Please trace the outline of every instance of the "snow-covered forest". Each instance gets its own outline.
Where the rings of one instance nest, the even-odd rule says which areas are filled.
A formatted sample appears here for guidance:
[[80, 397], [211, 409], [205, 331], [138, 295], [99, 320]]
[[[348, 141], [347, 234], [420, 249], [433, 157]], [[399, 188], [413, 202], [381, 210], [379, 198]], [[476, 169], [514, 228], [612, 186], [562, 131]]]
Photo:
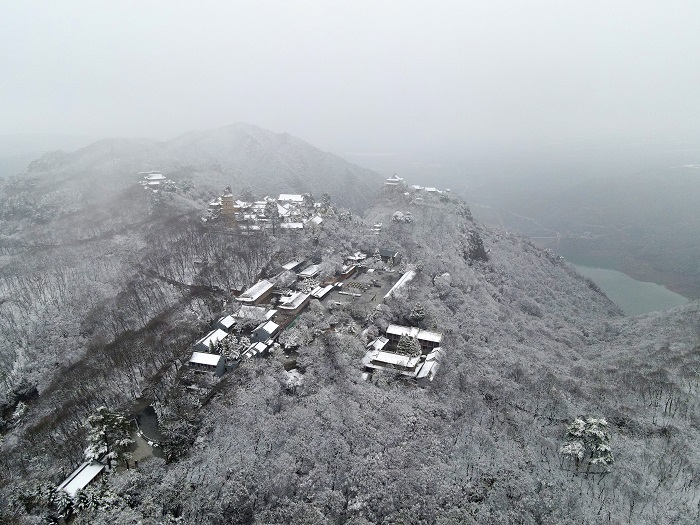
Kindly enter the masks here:
[[[202, 168], [209, 160], [171, 157], [169, 176], [176, 187], [157, 196], [127, 179], [143, 153], [123, 156], [117, 169], [110, 150], [93, 146], [71, 160], [50, 158], [0, 185], [0, 378], [3, 384], [0, 471], [0, 523], [41, 523], [67, 512], [74, 524], [248, 523], [697, 523], [700, 518], [698, 407], [700, 336], [698, 304], [628, 319], [595, 286], [551, 252], [541, 250], [522, 236], [477, 224], [465, 202], [447, 192], [428, 195], [391, 187], [382, 192], [361, 191], [348, 202], [329, 190], [334, 208], [318, 226], [291, 233], [267, 231], [245, 235], [233, 229], [212, 228], [200, 219], [212, 194]], [[358, 302], [328, 310], [313, 302], [294, 325], [296, 373], [290, 377], [280, 354], [247, 360], [218, 379], [206, 397], [181, 386], [192, 345], [233, 302], [232, 292], [278, 273], [283, 262], [307, 259], [330, 273], [358, 249], [371, 254], [382, 248], [402, 253], [401, 269], [414, 268], [417, 276], [377, 307]], [[71, 503], [56, 486], [103, 442], [95, 429], [113, 413], [131, 419], [145, 399], [154, 405], [166, 447], [162, 457], [148, 457], [127, 469], [122, 452], [111, 451], [119, 464]], [[423, 386], [384, 371], [363, 380], [361, 361], [366, 349], [361, 332], [380, 334], [393, 322], [442, 332], [445, 355], [435, 380]], [[257, 131], [257, 141], [318, 173], [325, 164], [309, 166], [309, 151], [293, 140], [264, 142]], [[279, 191], [307, 191], [289, 177], [271, 186]], [[324, 180], [343, 187], [341, 172]], [[247, 185], [246, 190], [262, 196], [269, 190]]]

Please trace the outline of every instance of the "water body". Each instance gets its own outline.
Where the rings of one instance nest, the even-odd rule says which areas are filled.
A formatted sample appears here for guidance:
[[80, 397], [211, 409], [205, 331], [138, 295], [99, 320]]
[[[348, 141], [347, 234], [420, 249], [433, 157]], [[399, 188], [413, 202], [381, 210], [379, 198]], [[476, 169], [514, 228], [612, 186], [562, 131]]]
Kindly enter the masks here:
[[593, 267], [582, 266], [571, 263], [579, 273], [589, 278], [616, 304], [620, 307], [627, 316], [632, 316], [650, 312], [670, 309], [688, 303], [689, 299], [667, 289], [663, 286], [655, 283], [638, 281], [619, 271]]

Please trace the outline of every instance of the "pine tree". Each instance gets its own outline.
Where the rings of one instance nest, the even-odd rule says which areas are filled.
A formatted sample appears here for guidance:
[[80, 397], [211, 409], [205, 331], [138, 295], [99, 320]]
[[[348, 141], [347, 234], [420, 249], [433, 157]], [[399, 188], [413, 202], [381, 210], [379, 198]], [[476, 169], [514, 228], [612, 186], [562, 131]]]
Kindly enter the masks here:
[[416, 322], [420, 322], [424, 320], [426, 316], [426, 312], [424, 306], [420, 303], [416, 303], [413, 308], [410, 314], [410, 318]]
[[609, 467], [615, 462], [610, 445], [610, 436], [607, 422], [604, 418], [584, 417], [577, 417], [568, 425], [564, 444], [560, 449], [560, 453], [566, 458], [573, 460], [577, 469], [585, 465], [587, 473], [591, 467], [602, 468], [605, 472], [609, 471]]
[[413, 357], [419, 356], [421, 353], [421, 348], [419, 343], [416, 338], [411, 337], [407, 335], [402, 335], [399, 340], [397, 347], [397, 353]]
[[90, 426], [88, 437], [88, 446], [85, 452], [86, 459], [100, 459], [104, 457], [109, 461], [113, 459], [118, 461], [123, 458], [127, 458], [126, 451], [133, 443], [131, 436], [131, 424], [122, 414], [109, 411], [105, 406], [101, 406], [87, 419]]
[[266, 217], [268, 218], [272, 226], [273, 236], [276, 232], [277, 228], [281, 221], [278, 206], [276, 201], [271, 200], [266, 203], [264, 212]]
[[306, 193], [302, 195], [304, 209], [305, 208], [309, 214], [314, 211], [315, 205], [315, 200], [313, 194], [309, 193]]
[[468, 236], [468, 245], [467, 258], [470, 260], [480, 260], [485, 262], [488, 261], [488, 256], [486, 251], [482, 240], [478, 232], [474, 230], [470, 230]]

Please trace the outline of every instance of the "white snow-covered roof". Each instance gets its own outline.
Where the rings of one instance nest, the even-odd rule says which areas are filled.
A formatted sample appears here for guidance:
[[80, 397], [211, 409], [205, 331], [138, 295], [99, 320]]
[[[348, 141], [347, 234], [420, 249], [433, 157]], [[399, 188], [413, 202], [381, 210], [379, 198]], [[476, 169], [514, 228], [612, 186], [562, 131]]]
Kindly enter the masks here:
[[268, 321], [263, 324], [262, 324], [255, 329], [256, 331], [261, 330], [262, 330], [268, 334], [272, 334], [276, 332], [276, 331], [279, 327], [279, 325], [272, 321]]
[[212, 331], [205, 336], [203, 338], [196, 342], [195, 346], [204, 345], [202, 346], [208, 347], [212, 342], [215, 344], [227, 337], [229, 334], [225, 331], [221, 329], [217, 329]]
[[189, 363], [216, 367], [223, 356], [217, 354], [213, 354], [200, 352], [193, 352], [193, 353], [189, 361]]
[[323, 218], [317, 215], [316, 215], [307, 221], [307, 222], [311, 222], [315, 224], [319, 225], [323, 222]]
[[418, 185], [412, 185], [411, 188], [415, 190], [422, 190], [423, 188], [422, 186]]
[[442, 340], [442, 334], [430, 331], [424, 330], [419, 331], [418, 339], [420, 339], [440, 343]]
[[58, 486], [58, 490], [64, 490], [69, 496], [74, 497], [78, 491], [83, 489], [103, 471], [105, 467], [105, 465], [97, 461], [94, 460], [90, 461], [86, 461], [79, 467], [65, 480]]
[[297, 274], [301, 278], [306, 278], [315, 277], [320, 271], [320, 265], [311, 265], [306, 268]]
[[262, 320], [266, 318], [266, 309], [263, 307], [247, 305], [243, 305], [240, 309], [235, 315], [239, 318], [243, 319], [247, 319]]
[[302, 195], [294, 194], [280, 194], [278, 200], [279, 201], [284, 201], [302, 203], [303, 201], [303, 197]]
[[145, 179], [150, 181], [154, 181], [165, 180], [165, 177], [160, 173], [153, 173], [146, 176]]
[[226, 329], [232, 328], [231, 327], [235, 324], [235, 320], [232, 315], [228, 315], [219, 319], [218, 323]]
[[278, 225], [283, 229], [301, 229], [305, 228], [303, 223], [295, 222], [285, 222]]
[[266, 280], [261, 280], [252, 286], [238, 297], [237, 300], [243, 302], [254, 302], [274, 287], [274, 284]]
[[285, 296], [281, 297], [280, 301], [279, 308], [285, 310], [294, 310], [298, 308], [310, 295], [302, 292], [295, 292], [290, 296]]
[[430, 352], [426, 357], [424, 363], [416, 376], [417, 379], [427, 379], [432, 381], [440, 366], [440, 362], [443, 355], [443, 351], [441, 347], [437, 347]]
[[377, 338], [369, 345], [373, 348], [371, 349], [378, 351], [382, 351], [388, 343], [390, 341], [385, 337], [381, 336]]
[[434, 187], [426, 187], [425, 190], [427, 192], [437, 192], [438, 190]]
[[417, 327], [413, 327], [391, 324], [387, 328], [386, 333], [400, 337], [404, 335], [422, 340], [440, 343], [442, 339], [442, 334], [421, 329]]
[[439, 366], [439, 361], [426, 361], [420, 369], [416, 377], [418, 379], [422, 379], [426, 378], [430, 381], [432, 381]]
[[333, 289], [333, 285], [328, 285], [324, 287], [319, 286], [314, 289], [311, 293], [313, 297], [318, 299], [322, 299]]
[[411, 281], [415, 277], [416, 273], [414, 270], [410, 270], [404, 274], [394, 285], [387, 293], [384, 298], [388, 298], [407, 283]]
[[369, 362], [367, 366], [377, 365], [375, 366], [390, 365], [403, 368], [415, 368], [421, 360], [421, 356], [410, 356], [388, 352], [372, 350], [366, 356]]
[[295, 260], [287, 263], [282, 266], [283, 269], [286, 270], [292, 271], [299, 267], [303, 262], [304, 261], [299, 261]]

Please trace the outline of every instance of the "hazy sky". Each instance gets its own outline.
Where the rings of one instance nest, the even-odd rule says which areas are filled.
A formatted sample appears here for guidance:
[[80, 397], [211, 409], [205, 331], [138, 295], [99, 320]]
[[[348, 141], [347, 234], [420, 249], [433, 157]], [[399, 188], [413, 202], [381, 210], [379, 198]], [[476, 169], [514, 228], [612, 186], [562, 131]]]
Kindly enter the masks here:
[[700, 130], [700, 1], [489, 1], [427, 2], [409, 1], [237, 2], [73, 1], [37, 2], [5, 0], [0, 6], [0, 134], [57, 133], [95, 137], [136, 136], [166, 139], [192, 129], [206, 129], [240, 121], [294, 134], [322, 148], [338, 151], [416, 149], [448, 150], [488, 143], [501, 144], [584, 140], [629, 135], [653, 138], [671, 138]]

